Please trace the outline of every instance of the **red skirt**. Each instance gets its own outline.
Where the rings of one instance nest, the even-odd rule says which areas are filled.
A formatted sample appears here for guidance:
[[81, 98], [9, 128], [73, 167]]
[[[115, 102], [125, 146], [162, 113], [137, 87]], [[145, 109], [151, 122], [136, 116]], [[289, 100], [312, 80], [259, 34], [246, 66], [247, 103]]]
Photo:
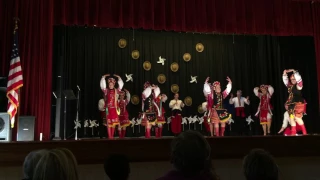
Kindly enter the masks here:
[[107, 122], [108, 127], [114, 127], [120, 124], [119, 122], [118, 115], [116, 109], [117, 108], [112, 107], [114, 108], [108, 108], [108, 115], [106, 116]]
[[268, 120], [267, 122], [267, 118], [269, 111], [270, 110], [260, 110], [260, 124], [267, 124]]
[[176, 114], [172, 116], [171, 119], [171, 129], [172, 133], [177, 134], [181, 133], [181, 127], [182, 119], [181, 114]]
[[[284, 135], [291, 135], [291, 127], [287, 127], [284, 132]], [[296, 132], [301, 132], [302, 130], [301, 126], [298, 124], [296, 124]]]
[[[147, 126], [149, 124], [154, 126], [156, 124], [157, 120], [156, 114], [153, 112], [146, 112], [144, 117], [141, 122], [142, 127], [143, 126]], [[140, 113], [139, 117], [141, 118], [143, 115], [143, 113]]]
[[240, 117], [244, 118], [245, 116], [245, 108], [243, 107], [239, 107], [235, 108], [236, 112], [236, 116], [239, 117]]
[[127, 111], [123, 114], [120, 114], [119, 116], [119, 120], [121, 128], [123, 128], [129, 126], [130, 126], [131, 123], [128, 116], [128, 112]]

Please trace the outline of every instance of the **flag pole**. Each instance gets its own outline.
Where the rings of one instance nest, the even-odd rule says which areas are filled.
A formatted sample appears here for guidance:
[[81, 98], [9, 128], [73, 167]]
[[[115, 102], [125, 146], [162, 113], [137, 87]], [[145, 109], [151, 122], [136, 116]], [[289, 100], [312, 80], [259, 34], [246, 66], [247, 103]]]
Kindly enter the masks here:
[[[20, 116], [20, 103], [21, 91], [22, 87], [18, 89], [18, 103], [17, 112], [14, 118], [16, 118], [15, 120], [15, 124], [18, 124], [18, 120], [20, 119], [18, 119]], [[18, 22], [21, 20], [17, 17], [14, 17], [13, 19], [15, 23], [14, 28], [13, 34], [15, 34], [17, 32], [18, 28]], [[14, 128], [14, 124], [13, 127], [11, 128]]]

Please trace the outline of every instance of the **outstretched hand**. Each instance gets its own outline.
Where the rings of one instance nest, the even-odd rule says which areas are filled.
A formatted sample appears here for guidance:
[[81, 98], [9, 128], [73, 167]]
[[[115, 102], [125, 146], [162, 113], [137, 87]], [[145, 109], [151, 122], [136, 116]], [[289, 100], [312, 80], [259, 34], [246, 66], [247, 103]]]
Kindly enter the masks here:
[[227, 79], [226, 80], [230, 83], [232, 83], [231, 79], [227, 76]]
[[279, 134], [283, 132], [285, 128], [281, 128], [279, 132], [277, 133]]
[[249, 100], [249, 96], [247, 96], [246, 99]]
[[207, 83], [209, 81], [210, 77], [207, 77], [205, 82]]

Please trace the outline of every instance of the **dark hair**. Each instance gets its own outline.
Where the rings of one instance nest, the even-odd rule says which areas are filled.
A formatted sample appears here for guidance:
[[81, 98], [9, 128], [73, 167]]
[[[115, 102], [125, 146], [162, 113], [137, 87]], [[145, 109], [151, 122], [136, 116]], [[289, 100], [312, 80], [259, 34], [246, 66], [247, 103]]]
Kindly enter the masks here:
[[254, 149], [250, 151], [250, 153], [244, 158], [243, 167], [244, 171], [244, 175], [246, 178], [246, 180], [257, 180], [255, 179], [264, 180], [278, 180], [279, 178], [279, 172], [278, 167], [273, 157], [266, 151], [262, 149]]
[[126, 156], [119, 154], [115, 154], [111, 155], [105, 160], [104, 167], [105, 172], [110, 179], [111, 180], [127, 180], [129, 176], [130, 172], [130, 167], [128, 158]]
[[179, 135], [172, 141], [171, 148], [171, 162], [178, 171], [182, 172], [185, 176], [190, 177], [203, 174], [202, 175], [214, 180], [219, 179], [215, 173], [212, 165], [211, 158], [211, 148], [206, 140], [199, 132], [195, 131], [189, 131], [184, 132]]
[[40, 160], [42, 156], [49, 152], [46, 150], [36, 150], [38, 151], [33, 151], [28, 154], [25, 158], [23, 165], [23, 169], [24, 179], [32, 179], [33, 177], [34, 171], [36, 167], [36, 166]]

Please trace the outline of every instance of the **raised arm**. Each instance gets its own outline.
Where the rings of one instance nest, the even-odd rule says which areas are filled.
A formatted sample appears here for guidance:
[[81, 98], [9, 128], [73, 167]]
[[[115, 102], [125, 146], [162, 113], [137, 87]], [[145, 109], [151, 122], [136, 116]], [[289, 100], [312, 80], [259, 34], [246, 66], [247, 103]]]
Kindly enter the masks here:
[[142, 99], [143, 101], [150, 96], [152, 92], [152, 88], [150, 87], [148, 87], [145, 89], [144, 90], [142, 93]]
[[285, 85], [286, 86], [290, 85], [289, 84], [289, 78], [288, 80], [287, 70], [284, 70], [283, 73], [282, 77], [283, 81], [283, 82]]
[[161, 96], [161, 100], [164, 104], [166, 102], [168, 98], [167, 97], [165, 94], [162, 94]]
[[268, 85], [268, 91], [270, 96], [272, 96], [274, 92], [274, 88], [270, 85]]
[[235, 100], [235, 97], [234, 99], [232, 92], [230, 95], [229, 104], [234, 104]]
[[129, 91], [125, 90], [126, 92], [126, 98], [127, 96], [126, 100], [128, 104], [129, 103], [131, 98], [131, 95]]
[[106, 75], [105, 75], [103, 76], [102, 77], [100, 81], [100, 87], [101, 89], [104, 93], [105, 95], [107, 91], [106, 80], [105, 79]]
[[159, 87], [158, 86], [154, 86], [153, 89], [155, 97], [153, 98], [157, 98], [160, 94], [161, 92]]
[[259, 87], [255, 87], [253, 91], [255, 95], [256, 96], [260, 98]]
[[204, 83], [203, 92], [205, 97], [207, 97], [210, 93], [211, 95], [211, 89], [210, 85], [207, 81]]
[[118, 82], [117, 80], [118, 86], [119, 84], [118, 90], [121, 91], [124, 85], [124, 83], [120, 76], [115, 74], [113, 75], [118, 78]]
[[297, 83], [297, 88], [298, 90], [302, 90], [303, 86], [303, 81], [301, 76], [298, 71], [294, 71], [294, 76]]
[[232, 82], [230, 78], [228, 76], [227, 79], [228, 83], [226, 88], [223, 92], [223, 98], [226, 98], [229, 94], [231, 92], [232, 86]]

